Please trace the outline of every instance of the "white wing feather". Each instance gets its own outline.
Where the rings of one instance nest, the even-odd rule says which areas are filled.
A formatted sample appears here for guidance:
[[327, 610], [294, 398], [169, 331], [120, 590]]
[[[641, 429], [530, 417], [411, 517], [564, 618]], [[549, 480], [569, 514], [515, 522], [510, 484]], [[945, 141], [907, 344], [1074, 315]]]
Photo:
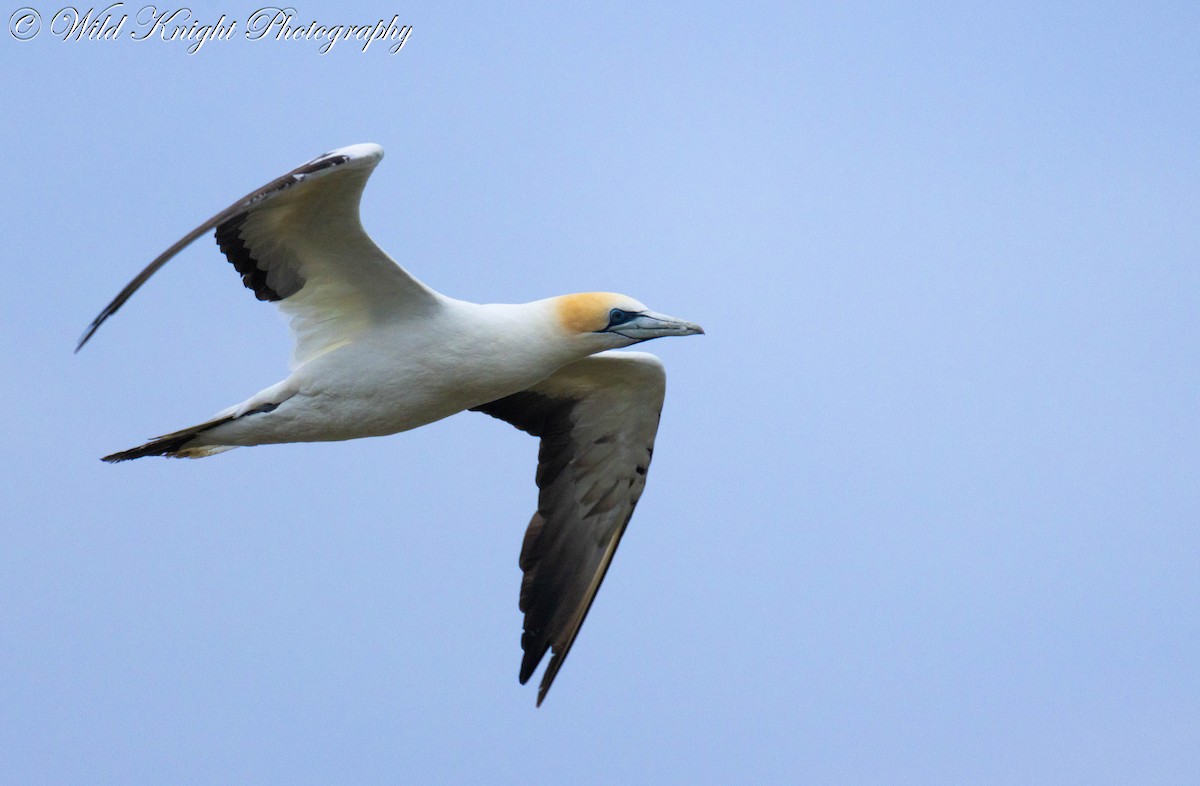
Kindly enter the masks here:
[[361, 225], [358, 206], [367, 180], [384, 153], [381, 147], [370, 143], [337, 149], [312, 160], [243, 197], [180, 239], [139, 273], [95, 319], [79, 343], [78, 351], [107, 318], [117, 311], [150, 276], [195, 239], [213, 229], [224, 252], [259, 299], [276, 301], [290, 318], [295, 341], [292, 361], [295, 366], [346, 342], [378, 322], [399, 317], [425, 315], [440, 305], [441, 297], [406, 272], [372, 241]]

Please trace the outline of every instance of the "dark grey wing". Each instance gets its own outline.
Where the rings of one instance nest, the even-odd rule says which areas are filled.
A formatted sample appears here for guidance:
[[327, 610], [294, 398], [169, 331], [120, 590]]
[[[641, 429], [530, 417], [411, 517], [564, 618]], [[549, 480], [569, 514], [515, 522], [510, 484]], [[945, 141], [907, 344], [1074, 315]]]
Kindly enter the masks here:
[[575, 641], [643, 490], [665, 392], [665, 375], [660, 361], [651, 354], [608, 351], [568, 365], [534, 387], [473, 409], [500, 418], [541, 439], [536, 479], [539, 490], [538, 506], [527, 530], [519, 559], [523, 575], [519, 608], [525, 613], [520, 681], [525, 684], [549, 649], [553, 654], [541, 681], [536, 702], [540, 705]]
[[297, 346], [293, 360], [297, 363], [357, 334], [368, 324], [397, 310], [412, 311], [426, 310], [436, 305], [436, 295], [392, 261], [367, 235], [359, 219], [359, 202], [367, 180], [384, 153], [377, 145], [364, 144], [347, 147], [324, 154], [261, 187], [209, 219], [155, 258], [101, 311], [81, 338], [76, 351], [163, 265], [198, 237], [213, 229], [221, 250], [242, 276], [243, 282], [261, 300], [276, 301], [291, 318]]

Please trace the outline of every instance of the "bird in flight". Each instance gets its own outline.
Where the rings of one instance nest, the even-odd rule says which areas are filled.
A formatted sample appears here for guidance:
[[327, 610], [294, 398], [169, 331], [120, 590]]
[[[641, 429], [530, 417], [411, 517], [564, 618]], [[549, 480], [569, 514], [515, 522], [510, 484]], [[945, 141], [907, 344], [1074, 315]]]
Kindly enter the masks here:
[[655, 338], [704, 333], [698, 325], [658, 313], [626, 295], [602, 292], [565, 295], [522, 304], [474, 304], [436, 293], [404, 270], [373, 242], [360, 224], [359, 205], [365, 184], [384, 153], [378, 145], [360, 143], [321, 155], [245, 196], [186, 235], [151, 262], [94, 318], [75, 351], [167, 261], [211, 229], [221, 250], [259, 300], [275, 302], [289, 319], [295, 343], [288, 377], [203, 422], [103, 458], [110, 463], [150, 456], [200, 458], [237, 447], [277, 443], [344, 440], [403, 432], [469, 409], [501, 419], [541, 440], [536, 475], [538, 502], [524, 538], [518, 562], [523, 573], [519, 606], [524, 615], [520, 683], [526, 683], [547, 652], [552, 653], [538, 690], [539, 707], [574, 643], [644, 487], [665, 392], [662, 362], [648, 353], [611, 351]]

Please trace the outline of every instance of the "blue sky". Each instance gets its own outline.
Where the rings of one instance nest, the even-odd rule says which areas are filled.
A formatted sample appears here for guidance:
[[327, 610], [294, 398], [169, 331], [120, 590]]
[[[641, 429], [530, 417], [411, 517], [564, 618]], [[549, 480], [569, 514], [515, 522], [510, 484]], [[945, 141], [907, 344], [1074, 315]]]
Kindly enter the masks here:
[[[297, 5], [298, 19], [332, 25], [399, 18], [414, 30], [399, 54], [309, 41], [212, 41], [193, 56], [180, 41], [55, 41], [46, 5], [42, 34], [24, 43], [0, 32], [5, 161], [2, 407], [7, 412], [0, 506], [0, 780], [61, 783], [416, 782], [1191, 783], [1200, 765], [1200, 531], [1200, 57], [1200, 9], [1189, 3], [935, 4], [417, 4]], [[199, 241], [153, 279], [76, 357], [72, 346], [95, 313], [156, 253], [238, 196], [326, 149], [371, 140], [388, 151], [364, 195], [363, 221], [378, 243], [432, 287], [463, 300], [515, 303], [578, 290], [616, 290], [706, 327], [706, 337], [647, 344], [668, 366], [668, 395], [647, 491], [576, 646], [542, 709], [519, 684], [518, 547], [534, 501], [535, 442], [503, 424], [471, 413], [387, 439], [237, 450], [207, 460], [101, 464], [98, 457], [201, 419], [284, 376], [289, 342], [282, 318], [248, 294], [210, 240]], [[195, 2], [196, 18], [245, 20], [257, 7]]]

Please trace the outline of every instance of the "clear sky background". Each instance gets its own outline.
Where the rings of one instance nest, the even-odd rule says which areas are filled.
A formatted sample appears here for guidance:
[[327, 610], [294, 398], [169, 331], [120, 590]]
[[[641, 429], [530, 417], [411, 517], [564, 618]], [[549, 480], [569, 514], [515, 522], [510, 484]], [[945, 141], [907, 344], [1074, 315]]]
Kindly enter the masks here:
[[[47, 28], [25, 43], [0, 30], [4, 157], [0, 502], [0, 782], [81, 783], [1194, 783], [1200, 764], [1200, 7], [1195, 3], [695, 4], [421, 3], [297, 4], [298, 20], [345, 25], [398, 17], [414, 29], [403, 51], [240, 38], [253, 6], [192, 2], [196, 19], [238, 19], [239, 35], [189, 56], [180, 41], [55, 41]], [[156, 253], [237, 197], [324, 150], [370, 140], [388, 151], [364, 194], [364, 223], [380, 245], [432, 287], [463, 300], [515, 303], [578, 290], [616, 290], [706, 327], [708, 336], [646, 344], [667, 363], [668, 394], [647, 491], [570, 659], [540, 710], [532, 686], [519, 687], [518, 549], [535, 499], [535, 441], [498, 421], [468, 413], [407, 434], [358, 442], [246, 448], [201, 461], [144, 460], [110, 467], [97, 458], [199, 420], [284, 376], [290, 339], [280, 316], [253, 298], [207, 237], [172, 262], [75, 356], [71, 348], [94, 314]]]

